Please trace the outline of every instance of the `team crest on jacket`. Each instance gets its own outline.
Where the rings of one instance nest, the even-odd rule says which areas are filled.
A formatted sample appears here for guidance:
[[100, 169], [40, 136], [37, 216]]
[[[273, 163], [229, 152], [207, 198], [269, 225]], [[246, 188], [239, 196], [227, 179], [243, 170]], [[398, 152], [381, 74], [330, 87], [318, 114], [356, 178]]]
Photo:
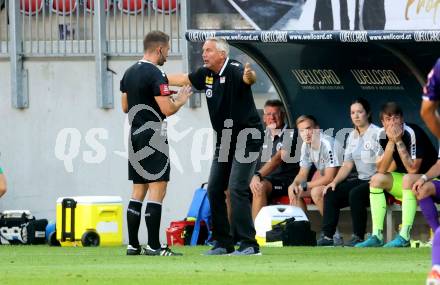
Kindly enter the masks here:
[[205, 84], [207, 84], [212, 85], [213, 83], [213, 77], [207, 76], [205, 78]]
[[371, 142], [367, 141], [364, 143], [364, 150], [368, 151], [371, 150], [372, 150], [372, 146]]

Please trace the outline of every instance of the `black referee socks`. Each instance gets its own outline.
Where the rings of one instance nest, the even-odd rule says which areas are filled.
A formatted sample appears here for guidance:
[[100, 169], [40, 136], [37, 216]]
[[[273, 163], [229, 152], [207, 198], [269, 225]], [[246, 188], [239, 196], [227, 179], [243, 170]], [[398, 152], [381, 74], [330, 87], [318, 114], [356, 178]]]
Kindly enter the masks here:
[[127, 212], [127, 221], [128, 229], [129, 243], [132, 247], [137, 248], [139, 248], [139, 243], [138, 234], [140, 223], [141, 218], [142, 202], [135, 200], [131, 199], [128, 205]]
[[161, 218], [162, 205], [160, 203], [148, 201], [147, 206], [145, 212], [145, 218], [148, 234], [148, 245], [153, 249], [159, 249], [160, 247], [159, 234]]

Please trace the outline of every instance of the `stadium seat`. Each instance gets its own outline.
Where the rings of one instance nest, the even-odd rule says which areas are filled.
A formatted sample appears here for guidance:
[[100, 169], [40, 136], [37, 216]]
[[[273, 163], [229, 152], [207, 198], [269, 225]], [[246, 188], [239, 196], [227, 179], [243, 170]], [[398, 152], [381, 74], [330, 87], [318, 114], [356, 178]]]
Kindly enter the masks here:
[[[96, 0], [85, 0], [85, 10], [90, 13], [94, 12], [94, 1]], [[104, 0], [104, 9], [106, 13], [109, 9], [111, 9], [112, 5], [111, 0]]]
[[402, 202], [398, 200], [394, 197], [391, 195], [386, 194], [387, 204], [388, 205], [402, 205]]
[[61, 15], [69, 15], [75, 11], [77, 6], [77, 0], [50, 0], [51, 4], [50, 5], [52, 11]]
[[[283, 205], [288, 205], [289, 203], [289, 198], [286, 194], [286, 196], [274, 197], [271, 202], [273, 204], [278, 205], [276, 204]], [[386, 195], [387, 205], [391, 206], [394, 205], [400, 205], [401, 207], [402, 202], [396, 199], [392, 196], [390, 195]], [[306, 205], [310, 205], [314, 204], [313, 201], [310, 197], [304, 197], [304, 201]]]
[[[276, 197], [272, 198], [271, 203], [269, 204], [280, 205], [288, 205], [290, 204], [290, 200], [287, 194], [284, 196]], [[314, 206], [315, 205], [311, 197], [305, 197], [303, 198], [304, 202], [307, 206], [310, 205]], [[315, 171], [312, 176], [311, 181], [312, 181], [320, 177], [321, 176], [319, 172], [320, 171]]]
[[[31, 15], [31, 16], [41, 12], [42, 9], [44, 5], [44, 0], [19, 0], [20, 2], [20, 11], [26, 15]], [[2, 2], [1, 5], [5, 4], [4, 3], [4, 1], [0, 1]]]
[[289, 202], [289, 197], [287, 196], [281, 196], [277, 197], [274, 197], [271, 202], [271, 204], [276, 205], [289, 205], [290, 201]]
[[130, 14], [136, 14], [141, 13], [141, 12], [146, 4], [144, 0], [119, 0], [118, 3], [118, 8], [124, 12]]
[[[289, 196], [285, 195], [285, 196], [274, 197], [271, 202], [271, 204], [276, 205], [289, 205], [290, 203]], [[314, 203], [311, 197], [305, 197], [303, 198], [306, 205], [314, 205]]]
[[177, 8], [177, 0], [153, 0], [153, 9], [158, 11], [159, 12], [163, 13], [168, 14], [175, 12]]

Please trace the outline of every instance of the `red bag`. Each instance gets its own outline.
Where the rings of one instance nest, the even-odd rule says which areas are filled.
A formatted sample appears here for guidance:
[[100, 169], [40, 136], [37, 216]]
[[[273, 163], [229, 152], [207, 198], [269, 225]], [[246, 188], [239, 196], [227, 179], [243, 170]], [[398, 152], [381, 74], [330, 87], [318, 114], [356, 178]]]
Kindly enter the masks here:
[[[179, 245], [182, 246], [186, 245], [190, 245], [191, 241], [191, 237], [194, 229], [195, 221], [180, 220], [182, 221], [173, 221], [170, 223], [170, 227], [166, 229], [167, 243], [168, 245], [173, 246]], [[208, 231], [205, 223], [202, 220], [201, 224], [201, 228], [197, 243], [197, 244], [201, 245], [205, 244], [205, 240], [207, 239], [208, 235]]]
[[170, 223], [170, 227], [166, 229], [167, 243], [168, 245], [173, 246], [178, 245], [182, 246], [185, 245], [185, 239], [190, 239], [194, 225], [194, 221], [189, 221], [184, 220], [180, 221], [173, 221]]

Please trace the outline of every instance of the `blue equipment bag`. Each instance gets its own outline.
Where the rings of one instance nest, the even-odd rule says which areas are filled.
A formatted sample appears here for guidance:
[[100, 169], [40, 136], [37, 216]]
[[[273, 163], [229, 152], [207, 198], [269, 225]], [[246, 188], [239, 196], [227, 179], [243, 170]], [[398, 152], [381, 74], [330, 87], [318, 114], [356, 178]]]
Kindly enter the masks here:
[[206, 188], [204, 188], [208, 183], [203, 183], [200, 188], [196, 189], [187, 216], [187, 220], [193, 220], [195, 221], [193, 233], [192, 233], [190, 245], [193, 246], [197, 245], [197, 241], [200, 233], [201, 222], [204, 221], [207, 227], [208, 231], [208, 237], [205, 242], [206, 245], [210, 241], [211, 237], [211, 226], [212, 226], [210, 206]]

